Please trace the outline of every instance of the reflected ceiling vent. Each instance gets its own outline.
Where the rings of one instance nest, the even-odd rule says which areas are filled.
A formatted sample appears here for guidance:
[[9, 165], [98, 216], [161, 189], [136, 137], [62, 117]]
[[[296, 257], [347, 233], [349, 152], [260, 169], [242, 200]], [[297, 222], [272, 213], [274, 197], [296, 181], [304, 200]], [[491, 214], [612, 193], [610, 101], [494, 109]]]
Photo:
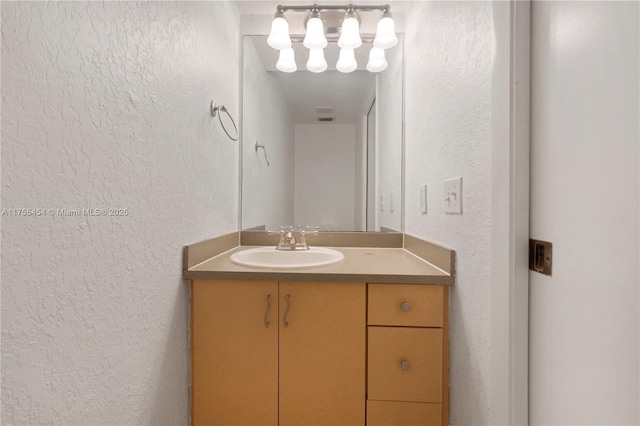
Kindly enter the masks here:
[[334, 108], [332, 107], [316, 107], [316, 113], [319, 114], [331, 114], [334, 112]]
[[318, 121], [321, 122], [332, 122], [334, 119], [334, 117], [318, 117]]

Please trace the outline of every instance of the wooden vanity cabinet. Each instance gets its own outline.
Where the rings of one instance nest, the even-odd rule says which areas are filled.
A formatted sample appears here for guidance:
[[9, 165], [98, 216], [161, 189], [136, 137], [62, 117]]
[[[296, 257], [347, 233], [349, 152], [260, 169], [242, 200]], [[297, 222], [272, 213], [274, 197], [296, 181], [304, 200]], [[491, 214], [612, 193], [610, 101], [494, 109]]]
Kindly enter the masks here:
[[368, 360], [367, 425], [448, 425], [448, 390], [449, 386], [448, 359], [448, 287], [442, 286], [391, 284], [368, 284]]
[[356, 425], [365, 423], [366, 288], [364, 283], [350, 283], [193, 280], [192, 285], [191, 311], [192, 393], [192, 424], [245, 425]]

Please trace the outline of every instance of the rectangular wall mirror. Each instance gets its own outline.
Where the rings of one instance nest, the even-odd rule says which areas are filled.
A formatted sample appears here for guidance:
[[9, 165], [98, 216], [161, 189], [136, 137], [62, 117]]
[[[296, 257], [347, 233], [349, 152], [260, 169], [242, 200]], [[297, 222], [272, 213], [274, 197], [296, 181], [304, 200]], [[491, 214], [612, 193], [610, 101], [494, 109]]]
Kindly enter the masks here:
[[244, 36], [243, 49], [241, 203], [241, 230], [277, 230], [280, 225], [319, 226], [322, 231], [403, 231], [404, 192], [403, 187], [403, 38], [399, 33], [399, 44], [385, 52], [389, 68], [379, 73], [371, 73], [365, 69], [370, 48], [365, 44], [357, 50], [358, 70], [344, 74], [335, 69], [339, 48], [331, 41], [324, 52], [329, 68], [321, 73], [311, 73], [305, 67], [309, 52], [299, 43], [293, 43], [298, 71], [288, 74], [277, 70], [278, 52], [266, 45], [267, 36]]

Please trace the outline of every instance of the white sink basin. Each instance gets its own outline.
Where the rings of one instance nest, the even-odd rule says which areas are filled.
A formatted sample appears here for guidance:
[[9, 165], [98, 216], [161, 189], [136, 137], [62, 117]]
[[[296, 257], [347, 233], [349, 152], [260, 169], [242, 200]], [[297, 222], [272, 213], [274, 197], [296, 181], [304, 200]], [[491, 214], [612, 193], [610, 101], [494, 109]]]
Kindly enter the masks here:
[[342, 253], [336, 250], [320, 247], [311, 247], [310, 250], [290, 251], [277, 250], [272, 246], [241, 250], [231, 255], [231, 261], [236, 264], [244, 266], [258, 268], [281, 269], [302, 269], [320, 267], [335, 264], [341, 262], [345, 256]]

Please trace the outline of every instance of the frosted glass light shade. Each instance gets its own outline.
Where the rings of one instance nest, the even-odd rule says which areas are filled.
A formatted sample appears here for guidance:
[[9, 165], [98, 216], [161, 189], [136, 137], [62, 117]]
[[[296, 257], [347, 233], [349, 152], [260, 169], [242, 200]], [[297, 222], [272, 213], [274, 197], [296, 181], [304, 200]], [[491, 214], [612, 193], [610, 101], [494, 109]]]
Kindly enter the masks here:
[[324, 52], [322, 48], [312, 48], [309, 52], [309, 58], [306, 65], [307, 69], [312, 72], [316, 73], [320, 73], [326, 70], [328, 66], [324, 56]]
[[280, 50], [279, 58], [276, 64], [276, 68], [281, 71], [289, 73], [297, 71], [297, 66], [295, 62], [294, 53], [293, 48], [284, 49]]
[[390, 48], [396, 45], [398, 41], [395, 31], [395, 27], [393, 19], [390, 17], [383, 17], [378, 21], [376, 35], [374, 39], [373, 46], [384, 49]]
[[350, 49], [354, 49], [359, 47], [363, 44], [360, 36], [359, 21], [354, 17], [346, 17], [343, 22], [340, 37], [338, 41], [338, 46], [342, 48]]
[[357, 63], [355, 58], [354, 49], [342, 48], [340, 52], [338, 61], [336, 65], [337, 70], [343, 73], [349, 73], [354, 71], [357, 67]]
[[324, 29], [322, 19], [315, 17], [309, 19], [307, 23], [305, 36], [303, 42], [304, 47], [309, 49], [316, 48], [323, 48], [327, 46], [327, 40], [324, 34]]
[[291, 48], [292, 43], [289, 34], [289, 27], [288, 23], [285, 18], [280, 17], [276, 17], [272, 22], [271, 31], [268, 37], [267, 41], [268, 45], [275, 49], [281, 50]]
[[369, 59], [367, 66], [367, 70], [370, 72], [375, 73], [383, 71], [387, 68], [388, 64], [385, 58], [385, 54], [384, 49], [375, 46], [370, 50]]

